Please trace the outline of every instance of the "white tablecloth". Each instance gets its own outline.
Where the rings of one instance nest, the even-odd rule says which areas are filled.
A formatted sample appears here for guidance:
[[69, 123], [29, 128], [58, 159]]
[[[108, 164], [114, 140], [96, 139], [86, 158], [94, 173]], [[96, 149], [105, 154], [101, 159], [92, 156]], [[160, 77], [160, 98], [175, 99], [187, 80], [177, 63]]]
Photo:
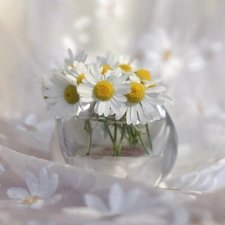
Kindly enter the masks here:
[[[188, 1], [172, 0], [164, 1], [142, 0], [108, 1], [98, 0], [73, 1], [61, 0], [33, 1], [23, 0], [17, 1], [1, 1], [0, 2], [0, 66], [1, 70], [0, 95], [0, 224], [136, 224], [225, 224], [224, 205], [225, 193], [225, 119], [224, 112], [225, 106], [224, 95], [225, 47], [224, 16], [225, 4], [223, 0]], [[177, 161], [170, 175], [159, 186], [154, 188], [126, 179], [121, 179], [96, 173], [83, 171], [67, 165], [56, 163], [51, 160], [51, 140], [55, 127], [55, 121], [46, 109], [41, 90], [42, 76], [48, 76], [55, 61], [64, 59], [69, 47], [74, 50], [84, 49], [91, 59], [97, 54], [111, 50], [120, 54], [128, 54], [139, 59], [146, 68], [151, 68], [152, 76], [160, 79], [167, 88], [167, 92], [175, 101], [174, 105], [166, 105], [177, 129], [179, 144]]]

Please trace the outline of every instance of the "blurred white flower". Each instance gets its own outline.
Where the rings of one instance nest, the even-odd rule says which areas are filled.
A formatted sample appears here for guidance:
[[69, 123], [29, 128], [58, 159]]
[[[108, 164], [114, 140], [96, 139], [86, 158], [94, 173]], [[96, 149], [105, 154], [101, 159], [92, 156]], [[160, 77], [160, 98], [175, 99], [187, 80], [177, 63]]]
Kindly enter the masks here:
[[68, 49], [68, 58], [64, 58], [64, 62], [58, 61], [55, 62], [55, 66], [53, 68], [53, 73], [65, 75], [69, 73], [72, 68], [75, 68], [77, 63], [83, 63], [85, 62], [87, 58], [87, 54], [82, 50], [78, 50], [76, 54], [74, 55], [71, 49]]
[[125, 193], [124, 191], [120, 184], [116, 183], [111, 186], [109, 195], [108, 200], [108, 205], [100, 198], [96, 195], [92, 194], [85, 194], [84, 197], [85, 203], [87, 207], [97, 210], [97, 211], [105, 216], [115, 216], [133, 211], [137, 210], [141, 210], [141, 205], [145, 203], [140, 201], [144, 200], [140, 198], [142, 195], [142, 191], [138, 188], [133, 188]]
[[182, 51], [182, 46], [179, 46], [176, 36], [169, 37], [165, 30], [159, 29], [154, 32], [149, 33], [140, 39], [138, 45], [142, 55], [143, 59], [143, 63], [147, 65], [151, 70], [152, 73], [163, 78], [166, 81], [174, 78], [183, 65], [184, 61], [180, 54]]
[[218, 41], [211, 41], [205, 38], [201, 38], [203, 39], [200, 39], [196, 45], [196, 46], [193, 47], [189, 56], [188, 65], [191, 70], [196, 71], [202, 70], [206, 68], [209, 63], [213, 63], [214, 65], [217, 63], [222, 61], [223, 59], [223, 57], [221, 57], [221, 54], [224, 48], [224, 46], [222, 42]]
[[119, 57], [119, 67], [122, 69], [123, 73], [131, 74], [132, 73], [138, 71], [141, 67], [140, 62], [137, 60], [132, 60], [129, 56], [125, 55], [123, 55]]
[[[149, 193], [138, 187], [134, 187], [130, 189], [125, 191], [120, 184], [116, 183], [111, 186], [109, 191], [108, 200], [102, 199], [96, 195], [92, 194], [85, 194], [84, 197], [85, 205], [89, 208], [99, 213], [100, 221], [92, 224], [116, 224], [123, 224], [122, 222], [126, 222], [125, 224], [151, 224], [158, 225], [156, 224], [165, 225], [186, 225], [187, 223], [188, 216], [185, 210], [180, 205], [178, 206], [175, 202], [171, 202], [171, 196], [167, 193], [160, 193], [156, 191], [152, 191], [152, 193]], [[103, 221], [106, 223], [101, 223]]]
[[87, 53], [86, 55], [84, 51], [76, 51], [78, 52], [74, 55], [72, 51], [70, 50], [72, 49], [68, 49], [68, 52], [69, 58], [66, 58], [64, 61], [67, 66], [72, 66], [73, 68], [73, 65], [74, 61], [83, 62], [83, 63], [85, 62], [87, 58]]
[[118, 66], [118, 62], [119, 64], [117, 56], [110, 51], [105, 55], [97, 56], [97, 60], [101, 67], [103, 67], [102, 74], [105, 74], [108, 70], [112, 70], [117, 68]]
[[37, 179], [34, 174], [30, 172], [26, 172], [25, 179], [26, 184], [28, 189], [28, 192], [26, 189], [19, 187], [15, 187], [8, 189], [7, 193], [8, 197], [12, 199], [19, 200], [19, 204], [31, 205], [32, 208], [39, 208], [44, 205], [54, 204], [55, 203], [59, 200], [61, 199], [61, 195], [56, 194], [54, 195], [58, 187], [58, 175], [55, 173], [50, 173], [44, 168], [43, 167], [40, 171], [39, 177]]
[[199, 170], [189, 173], [183, 175], [166, 181], [167, 186], [169, 189], [173, 189], [178, 190], [182, 193], [182, 192], [186, 193], [191, 192], [195, 193], [208, 192], [212, 191], [215, 187], [217, 183], [217, 180], [215, 176], [218, 171], [218, 165], [214, 166], [205, 169], [201, 171]]

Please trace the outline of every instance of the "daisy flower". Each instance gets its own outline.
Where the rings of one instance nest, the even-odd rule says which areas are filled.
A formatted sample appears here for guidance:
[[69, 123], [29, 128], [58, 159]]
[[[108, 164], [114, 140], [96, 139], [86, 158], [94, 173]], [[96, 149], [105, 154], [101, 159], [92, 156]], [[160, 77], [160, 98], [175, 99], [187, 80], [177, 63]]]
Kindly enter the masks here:
[[61, 198], [61, 195], [54, 195], [58, 187], [58, 175], [55, 173], [50, 173], [45, 169], [47, 168], [42, 168], [41, 170], [38, 179], [33, 173], [29, 172], [26, 172], [25, 179], [26, 184], [28, 190], [19, 187], [15, 187], [8, 189], [7, 193], [8, 197], [12, 199], [19, 200], [19, 203], [31, 205], [33, 207], [39, 207], [43, 205], [53, 204]]
[[148, 88], [146, 85], [136, 82], [131, 82], [131, 91], [130, 93], [125, 95], [127, 99], [126, 108], [123, 108], [126, 110], [122, 110], [120, 116], [116, 118], [122, 117], [122, 116], [125, 111], [126, 113], [126, 120], [128, 125], [132, 124], [135, 125], [139, 123], [140, 122], [144, 125], [152, 118], [157, 115], [156, 114], [156, 109], [153, 107], [156, 105], [160, 105], [164, 104], [164, 100], [158, 98], [160, 93], [164, 91], [165, 91], [165, 87], [161, 86]]
[[74, 66], [74, 61], [83, 62], [83, 63], [85, 62], [87, 58], [87, 53], [86, 55], [84, 51], [78, 51], [76, 55], [73, 55], [73, 53], [70, 48], [69, 50], [68, 48], [68, 52], [69, 58], [66, 58], [64, 61], [67, 66], [75, 67]]
[[129, 56], [121, 56], [119, 60], [119, 66], [122, 70], [122, 72], [130, 74], [129, 73], [135, 72], [140, 69], [140, 63], [136, 60], [132, 61]]
[[105, 117], [109, 116], [112, 111], [112, 114], [116, 114], [121, 113], [119, 109], [125, 106], [124, 103], [127, 100], [124, 94], [128, 94], [130, 91], [130, 84], [126, 82], [127, 76], [122, 74], [120, 69], [118, 68], [112, 71], [110, 70], [103, 76], [95, 67], [91, 68], [91, 73], [86, 75], [85, 80], [84, 78], [82, 83], [78, 86], [78, 92], [81, 97], [82, 101], [88, 103], [94, 102], [94, 112], [99, 115], [104, 115]]
[[119, 63], [118, 59], [115, 54], [113, 54], [110, 50], [105, 57], [105, 55], [99, 56], [97, 56], [97, 60], [101, 67], [103, 68], [102, 73], [103, 74], [105, 74], [108, 70], [112, 70], [117, 68]]
[[74, 63], [75, 67], [70, 70], [71, 75], [72, 75], [76, 78], [77, 82], [77, 86], [78, 85], [81, 83], [83, 83], [83, 79], [85, 78], [85, 74], [89, 73], [89, 71], [84, 63], [76, 61]]
[[142, 68], [138, 70], [135, 72], [135, 74], [142, 82], [147, 81], [148, 81], [152, 80], [151, 73], [146, 69], [142, 69]]
[[129, 75], [129, 80], [135, 82], [141, 83], [143, 84], [147, 87], [154, 87], [157, 85], [155, 84], [159, 82], [159, 80], [154, 80], [153, 82], [151, 75], [151, 73], [146, 69], [140, 69], [134, 73], [133, 73]]
[[77, 92], [77, 81], [75, 77], [72, 80], [72, 76], [68, 77], [63, 75], [58, 74], [54, 74], [51, 79], [52, 85], [49, 85], [48, 88], [43, 91], [43, 95], [47, 98], [44, 100], [48, 103], [48, 107], [49, 107], [53, 115], [55, 115], [57, 119], [62, 119], [62, 121], [67, 121], [78, 114], [80, 112], [81, 108], [80, 98], [78, 93]]

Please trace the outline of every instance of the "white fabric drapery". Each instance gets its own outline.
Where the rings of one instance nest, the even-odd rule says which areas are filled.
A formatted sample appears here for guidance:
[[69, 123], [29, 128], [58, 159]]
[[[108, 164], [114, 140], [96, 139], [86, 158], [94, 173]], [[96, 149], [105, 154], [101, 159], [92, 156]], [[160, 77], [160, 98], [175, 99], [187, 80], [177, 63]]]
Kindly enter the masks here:
[[[224, 0], [188, 1], [173, 0], [165, 1], [130, 0], [120, 1], [86, 0], [82, 1], [62, 0], [33, 1], [23, 0], [17, 1], [1, 1], [0, 2], [0, 63], [1, 67], [0, 100], [1, 104], [0, 121], [0, 224], [180, 224], [225, 224], [224, 208], [225, 132], [225, 103], [223, 95], [224, 81], [225, 34], [224, 30], [225, 20], [224, 14], [225, 4]], [[176, 104], [166, 106], [176, 126], [179, 140], [178, 158], [171, 174], [159, 187], [153, 188], [125, 179], [120, 179], [96, 173], [86, 172], [67, 165], [56, 163], [51, 160], [51, 141], [55, 126], [55, 121], [46, 109], [41, 90], [41, 81], [43, 76], [48, 76], [55, 61], [62, 60], [67, 53], [68, 48], [75, 50], [84, 49], [91, 58], [97, 54], [111, 50], [120, 54], [128, 54], [139, 59], [147, 68], [152, 68], [152, 77], [161, 78], [163, 83], [167, 88], [167, 94], [174, 98]], [[36, 203], [32, 196], [41, 195], [42, 199]], [[34, 204], [23, 204], [30, 201]]]

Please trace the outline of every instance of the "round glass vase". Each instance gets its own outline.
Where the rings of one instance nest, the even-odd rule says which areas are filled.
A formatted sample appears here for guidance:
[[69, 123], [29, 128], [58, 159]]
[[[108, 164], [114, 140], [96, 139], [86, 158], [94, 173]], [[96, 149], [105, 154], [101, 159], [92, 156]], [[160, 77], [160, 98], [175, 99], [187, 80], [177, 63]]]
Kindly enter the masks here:
[[114, 120], [103, 120], [95, 118], [86, 119], [76, 118], [72, 119], [67, 122], [57, 121], [57, 131], [59, 146], [57, 155], [55, 151], [57, 148], [53, 147], [53, 160], [58, 161], [63, 158], [66, 163], [88, 171], [95, 171], [114, 176], [121, 177], [142, 182], [148, 185], [155, 186], [169, 174], [175, 162], [177, 153], [177, 137], [175, 129], [171, 119], [165, 108], [161, 106], [157, 106], [158, 116], [145, 125], [139, 124], [135, 126], [126, 124], [126, 123]]

